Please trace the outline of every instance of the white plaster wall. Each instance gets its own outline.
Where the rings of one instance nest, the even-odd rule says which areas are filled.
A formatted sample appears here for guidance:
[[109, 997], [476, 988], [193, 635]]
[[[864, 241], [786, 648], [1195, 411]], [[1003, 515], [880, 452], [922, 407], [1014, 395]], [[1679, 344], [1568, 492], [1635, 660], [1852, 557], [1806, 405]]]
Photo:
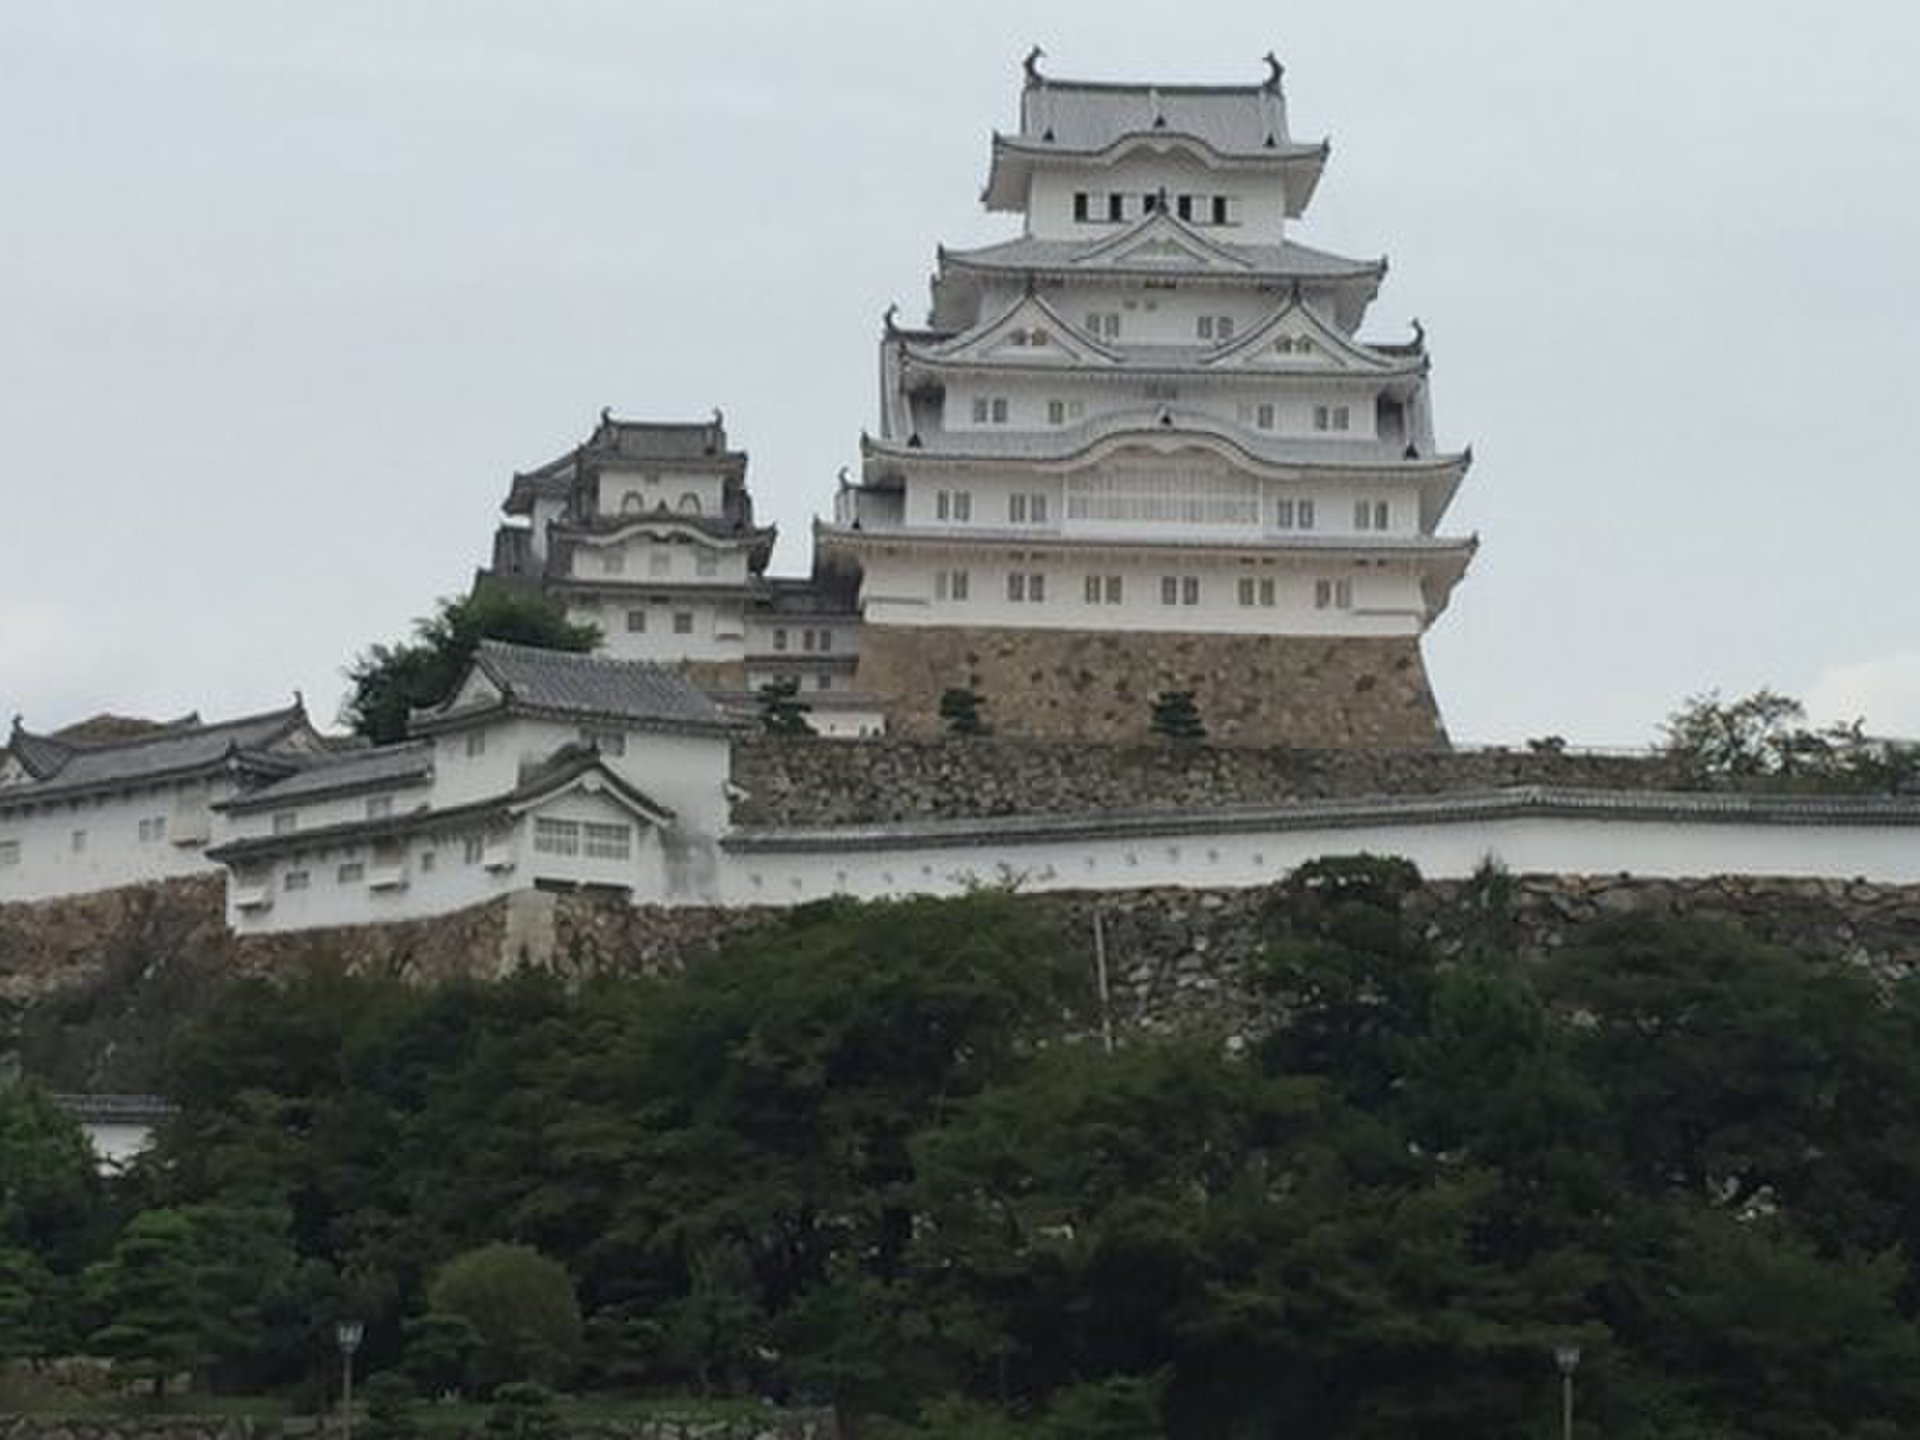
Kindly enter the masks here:
[[[8, 807], [0, 807], [0, 847], [11, 841], [19, 845], [17, 863], [0, 863], [0, 903], [48, 898], [205, 873], [219, 868], [203, 857], [202, 846], [211, 831], [207, 805], [232, 793], [231, 783], [222, 779], [212, 784], [163, 785], [55, 801], [26, 808], [12, 795]], [[164, 820], [164, 836], [141, 840], [141, 820]], [[80, 849], [73, 847], [76, 831], [85, 833]]]
[[1730, 874], [1815, 877], [1910, 884], [1920, 880], [1920, 828], [1885, 825], [1800, 827], [1796, 826], [1532, 818], [1486, 822], [1418, 822], [1208, 834], [1151, 834], [1120, 839], [1021, 840], [1016, 835], [978, 845], [935, 843], [855, 850], [825, 842], [805, 853], [736, 853], [729, 858], [726, 904], [796, 904], [836, 895], [864, 898], [961, 894], [983, 883], [1006, 883], [1028, 891], [1129, 889], [1146, 886], [1237, 887], [1269, 884], [1304, 862], [1331, 854], [1367, 853], [1407, 857], [1430, 879], [1463, 879], [1490, 858], [1514, 872], [1683, 878]]
[[[268, 864], [245, 867], [228, 881], [228, 924], [237, 933], [259, 933], [403, 920], [450, 912], [479, 904], [524, 885], [514, 872], [518, 853], [515, 838], [488, 835], [479, 826], [449, 827], [406, 839], [398, 850], [406, 884], [396, 888], [373, 888], [368, 877], [341, 882], [337, 867], [350, 861], [374, 869], [372, 848], [361, 844], [319, 846], [293, 852]], [[236, 902], [244, 891], [263, 888], [271, 903], [265, 908], [241, 908]], [[289, 871], [304, 871], [308, 878], [304, 889], [288, 890], [286, 882]], [[468, 839], [480, 849], [469, 859]]]
[[612, 516], [625, 513], [625, 497], [630, 493], [639, 495], [643, 512], [651, 512], [663, 504], [671, 512], [690, 513], [684, 503], [685, 497], [692, 496], [698, 503], [698, 513], [710, 517], [722, 512], [724, 481], [720, 475], [676, 471], [603, 470], [599, 478], [596, 503], [599, 514]]
[[[669, 664], [685, 661], [724, 662], [741, 660], [745, 653], [745, 601], [738, 595], [718, 595], [712, 598], [675, 594], [657, 604], [643, 592], [629, 597], [609, 598], [596, 605], [573, 604], [569, 617], [599, 626], [603, 636], [597, 653], [607, 658]], [[646, 630], [636, 631], [628, 629], [628, 610], [646, 612]], [[682, 634], [673, 627], [676, 612], [692, 616], [691, 631]]]
[[293, 800], [272, 807], [238, 813], [226, 812], [216, 826], [216, 843], [273, 834], [276, 816], [292, 814], [296, 830], [311, 830], [330, 825], [361, 822], [369, 818], [369, 802], [376, 796], [387, 800], [390, 814], [399, 815], [430, 806], [433, 792], [429, 783], [423, 782], [402, 786], [390, 786], [346, 796], [319, 797], [302, 802]]
[[[1095, 552], [1083, 558], [1068, 559], [1016, 551], [1011, 542], [1007, 551], [955, 550], [942, 555], [911, 547], [868, 557], [865, 582], [866, 610], [871, 623], [897, 625], [957, 625], [1243, 634], [1364, 635], [1416, 635], [1424, 625], [1425, 604], [1415, 572], [1403, 566], [1357, 568], [1351, 562], [1295, 560], [1273, 557], [1247, 564], [1225, 557], [1141, 558], [1118, 551]], [[1316, 580], [1348, 579], [1353, 594], [1351, 609], [1321, 608], [1316, 604]], [[1200, 604], [1163, 604], [1161, 581], [1168, 576], [1200, 580]], [[1014, 601], [1008, 598], [1007, 574], [1045, 575], [1043, 602]], [[1121, 603], [1088, 603], [1085, 582], [1088, 575], [1121, 576]], [[936, 576], [941, 571], [967, 571], [967, 600], [937, 600]], [[1255, 605], [1241, 605], [1238, 582], [1243, 577], [1255, 580]], [[1275, 604], [1259, 604], [1259, 580], [1274, 580]]]
[[1189, 149], [1168, 141], [1160, 152], [1138, 147], [1112, 165], [1037, 166], [1029, 193], [1027, 217], [1028, 232], [1043, 238], [1074, 239], [1112, 234], [1121, 227], [1101, 220], [1085, 223], [1074, 221], [1073, 194], [1082, 190], [1098, 195], [1093, 214], [1104, 217], [1104, 194], [1116, 190], [1128, 193], [1127, 220], [1139, 219], [1141, 198], [1165, 188], [1171, 197], [1182, 193], [1226, 194], [1236, 198], [1237, 224], [1199, 227], [1223, 240], [1271, 243], [1283, 236], [1285, 223], [1285, 189], [1278, 176], [1212, 170]]

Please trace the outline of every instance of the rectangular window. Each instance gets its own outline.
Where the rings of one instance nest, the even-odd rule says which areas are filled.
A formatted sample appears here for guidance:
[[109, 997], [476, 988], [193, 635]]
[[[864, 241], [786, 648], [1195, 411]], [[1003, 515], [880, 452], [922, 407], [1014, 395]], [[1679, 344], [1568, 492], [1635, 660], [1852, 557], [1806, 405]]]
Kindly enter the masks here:
[[21, 843], [16, 840], [0, 841], [0, 868], [6, 868], [17, 867], [21, 860]]
[[1239, 604], [1244, 607], [1260, 606], [1270, 608], [1276, 604], [1276, 583], [1273, 578], [1241, 577], [1237, 586]]
[[1180, 583], [1178, 577], [1170, 576], [1162, 576], [1160, 582], [1161, 604], [1170, 606], [1178, 604]]
[[586, 822], [584, 826], [584, 847], [586, 855], [590, 858], [625, 861], [632, 856], [632, 829], [629, 825]]
[[418, 857], [418, 869], [422, 874], [430, 873], [435, 869], [437, 852], [431, 848], [423, 848]]
[[580, 744], [608, 756], [624, 756], [626, 752], [626, 735], [622, 731], [599, 728], [586, 728], [579, 732]]
[[1212, 340], [1214, 336], [1214, 317], [1210, 315], [1201, 315], [1196, 318], [1196, 337], [1205, 340]]
[[1010, 523], [1017, 524], [1024, 524], [1027, 520], [1027, 507], [1028, 497], [1023, 493], [1015, 493], [1008, 496], [1008, 518]]
[[1197, 576], [1186, 576], [1181, 578], [1181, 604], [1190, 606], [1197, 605], [1200, 599], [1200, 582]]
[[647, 619], [646, 612], [641, 609], [628, 609], [625, 614], [625, 629], [631, 633], [645, 633], [647, 626]]
[[469, 834], [462, 837], [462, 853], [463, 863], [469, 866], [479, 864], [484, 859], [485, 837], [479, 834]]
[[570, 857], [580, 854], [580, 827], [578, 822], [546, 817], [535, 817], [534, 850], [539, 853]]
[[676, 635], [691, 635], [694, 630], [694, 616], [692, 612], [676, 611], [673, 616], [673, 630]]
[[1389, 528], [1390, 511], [1388, 502], [1360, 500], [1354, 503], [1354, 529], [1359, 530], [1384, 531]]
[[1336, 406], [1319, 405], [1314, 408], [1314, 428], [1318, 431], [1344, 432], [1350, 430], [1350, 408], [1344, 405]]
[[469, 732], [465, 739], [465, 755], [470, 758], [475, 758], [484, 754], [486, 747], [486, 735], [484, 731]]
[[819, 633], [818, 649], [823, 653], [832, 651], [834, 635], [830, 629], [821, 629]]
[[1125, 218], [1125, 197], [1119, 193], [1112, 193], [1107, 196], [1107, 219], [1111, 222], [1122, 222]]
[[1035, 493], [1030, 497], [1029, 512], [1032, 523], [1043, 524], [1048, 521], [1048, 496], [1044, 493]]
[[788, 649], [789, 643], [788, 631], [783, 627], [777, 627], [772, 634], [772, 647], [777, 652], [784, 652]]
[[1269, 431], [1275, 429], [1276, 413], [1276, 406], [1270, 402], [1263, 402], [1255, 405], [1255, 422], [1256, 428]]
[[287, 892], [305, 891], [310, 885], [310, 873], [303, 869], [288, 870], [283, 876], [282, 885], [283, 890]]
[[140, 819], [138, 823], [138, 840], [143, 843], [153, 843], [164, 839], [166, 831], [166, 820], [164, 816]]
[[971, 493], [967, 491], [943, 491], [936, 494], [936, 519], [962, 522], [969, 521], [971, 517]]
[[1190, 194], [1181, 194], [1176, 199], [1176, 213], [1179, 219], [1190, 222], [1193, 218], [1194, 204], [1196, 197]]
[[336, 883], [343, 885], [358, 883], [364, 879], [364, 863], [358, 860], [341, 862], [336, 868]]
[[1010, 572], [1006, 578], [1006, 589], [1008, 601], [1017, 602], [1024, 602], [1026, 597], [1025, 590], [1026, 576], [1024, 572]]
[[1095, 575], [1087, 575], [1084, 581], [1084, 601], [1089, 604], [1097, 604], [1102, 603], [1102, 577]]
[[1087, 192], [1075, 192], [1073, 202], [1073, 216], [1076, 221], [1085, 222], [1090, 218], [1091, 208], [1091, 195]]
[[1122, 577], [1118, 575], [1105, 576], [1105, 601], [1109, 604], [1122, 604], [1123, 594]]
[[979, 424], [1006, 425], [1009, 417], [1009, 400], [1003, 396], [975, 397], [972, 408], [974, 423]]
[[1352, 585], [1350, 579], [1342, 578], [1334, 580], [1321, 579], [1315, 582], [1315, 606], [1320, 609], [1350, 609], [1352, 605]]
[[392, 798], [388, 796], [372, 796], [366, 800], [366, 816], [370, 819], [384, 818], [391, 814], [392, 806]]
[[969, 597], [969, 572], [964, 570], [936, 571], [935, 580], [935, 599], [941, 601], [966, 601]]
[[1118, 338], [1120, 333], [1121, 317], [1118, 312], [1088, 312], [1086, 328], [1088, 333], [1095, 338]]
[[1064, 400], [1054, 399], [1048, 401], [1046, 409], [1047, 423], [1053, 426], [1059, 426], [1065, 424], [1066, 414], [1066, 406]]
[[1224, 225], [1230, 223], [1229, 207], [1229, 197], [1217, 195], [1211, 198], [1211, 223], [1218, 225]]

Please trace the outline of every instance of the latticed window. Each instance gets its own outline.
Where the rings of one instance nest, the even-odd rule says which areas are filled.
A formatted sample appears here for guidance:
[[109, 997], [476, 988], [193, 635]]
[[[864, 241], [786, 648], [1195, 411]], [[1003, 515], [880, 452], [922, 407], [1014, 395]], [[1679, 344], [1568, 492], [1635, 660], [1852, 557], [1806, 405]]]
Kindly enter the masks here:
[[632, 827], [624, 824], [586, 822], [583, 827], [585, 852], [589, 858], [616, 860], [628, 860], [632, 852]]
[[545, 817], [535, 817], [534, 850], [539, 853], [570, 857], [580, 854], [580, 827], [578, 822]]

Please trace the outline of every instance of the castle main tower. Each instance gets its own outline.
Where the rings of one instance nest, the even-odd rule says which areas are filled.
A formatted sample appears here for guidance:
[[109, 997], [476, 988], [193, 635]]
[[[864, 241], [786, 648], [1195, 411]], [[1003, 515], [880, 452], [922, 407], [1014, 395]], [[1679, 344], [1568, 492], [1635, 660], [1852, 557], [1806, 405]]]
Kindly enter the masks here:
[[982, 249], [940, 250], [926, 325], [903, 328], [889, 314], [880, 354], [882, 404], [878, 433], [863, 437], [863, 474], [815, 531], [820, 566], [857, 575], [863, 624], [857, 688], [886, 702], [896, 732], [933, 731], [942, 690], [971, 685], [1000, 730], [1038, 737], [1112, 740], [1144, 735], [1156, 692], [1191, 689], [1214, 738], [1251, 743], [1396, 746], [1445, 744], [1418, 644], [1466, 570], [1476, 542], [1437, 533], [1471, 456], [1439, 450], [1433, 435], [1425, 341], [1367, 342], [1357, 333], [1386, 273], [1385, 261], [1341, 258], [1290, 239], [1322, 175], [1329, 147], [1292, 140], [1276, 60], [1258, 85], [1212, 86], [1087, 83], [1045, 76], [1029, 56], [1016, 134], [994, 136], [984, 206], [1022, 218], [1020, 236]]

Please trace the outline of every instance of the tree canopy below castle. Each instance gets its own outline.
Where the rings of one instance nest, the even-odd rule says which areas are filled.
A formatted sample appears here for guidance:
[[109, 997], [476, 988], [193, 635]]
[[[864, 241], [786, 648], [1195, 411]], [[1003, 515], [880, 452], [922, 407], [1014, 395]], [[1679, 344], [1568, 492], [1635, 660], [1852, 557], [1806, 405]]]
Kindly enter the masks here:
[[[435, 1280], [455, 1258], [508, 1243], [563, 1266], [581, 1307], [578, 1347], [544, 1347], [537, 1377], [596, 1392], [831, 1399], [883, 1440], [1173, 1437], [1545, 1433], [1559, 1413], [1553, 1346], [1580, 1344], [1580, 1415], [1598, 1434], [1871, 1440], [1920, 1428], [1920, 1010], [1905, 989], [1702, 922], [1631, 916], [1587, 927], [1549, 962], [1520, 962], [1499, 875], [1484, 874], [1462, 902], [1476, 918], [1444, 952], [1412, 903], [1419, 877], [1404, 863], [1357, 858], [1308, 865], [1272, 892], [1249, 1000], [1263, 1018], [1237, 1033], [1102, 1033], [1088, 937], [1060, 906], [989, 891], [958, 902], [815, 905], [778, 917], [680, 976], [564, 984], [542, 973], [428, 989], [319, 971], [278, 986], [241, 982], [175, 1045], [168, 1091], [180, 1110], [133, 1185], [104, 1197], [73, 1190], [41, 1275], [0, 1281], [0, 1331], [20, 1350], [93, 1335], [131, 1367], [191, 1369], [199, 1386], [260, 1390], [310, 1383], [335, 1317], [365, 1320], [364, 1374], [405, 1370], [422, 1385], [472, 1384], [477, 1327], [458, 1324]], [[60, 1156], [36, 1122], [0, 1126], [0, 1178], [26, 1174], [7, 1145]], [[163, 1314], [141, 1265], [193, 1275], [185, 1307]], [[33, 1288], [35, 1325], [5, 1331], [7, 1286]], [[31, 1162], [67, 1195], [72, 1165]]]

